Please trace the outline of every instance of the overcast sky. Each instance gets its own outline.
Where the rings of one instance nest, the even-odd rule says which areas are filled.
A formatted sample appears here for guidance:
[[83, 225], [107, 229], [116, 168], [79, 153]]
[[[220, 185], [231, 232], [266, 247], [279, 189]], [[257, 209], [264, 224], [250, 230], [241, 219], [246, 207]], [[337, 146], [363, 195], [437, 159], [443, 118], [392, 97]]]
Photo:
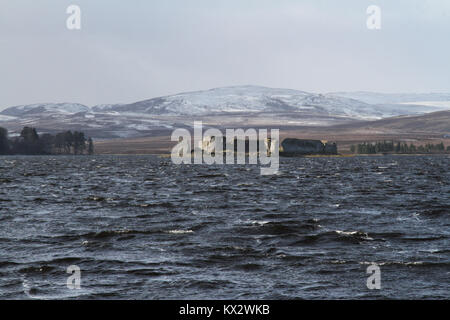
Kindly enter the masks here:
[[[225, 86], [249, 84], [288, 88], [314, 92], [347, 91], [416, 92], [450, 92], [450, 0], [343, 0], [152, 0], [0, 0], [0, 109], [14, 105], [47, 102], [78, 102], [88, 105], [131, 102], [169, 94]], [[67, 30], [66, 25], [66, 9], [72, 3], [81, 7], [81, 30]], [[368, 30], [366, 9], [371, 4], [379, 5], [382, 15], [381, 30]]]

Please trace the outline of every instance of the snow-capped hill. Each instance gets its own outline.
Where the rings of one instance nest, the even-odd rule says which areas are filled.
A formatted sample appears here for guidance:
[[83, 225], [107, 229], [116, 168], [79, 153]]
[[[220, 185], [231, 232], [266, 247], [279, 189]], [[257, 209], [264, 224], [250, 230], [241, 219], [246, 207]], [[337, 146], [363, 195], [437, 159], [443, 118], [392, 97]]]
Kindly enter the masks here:
[[71, 103], [51, 103], [45, 104], [37, 104], [16, 106], [5, 109], [1, 113], [2, 115], [18, 117], [19, 116], [38, 114], [42, 115], [49, 114], [74, 114], [82, 112], [89, 112], [90, 108], [86, 106], [81, 104]]
[[155, 98], [138, 102], [132, 104], [119, 106], [116, 110], [156, 114], [181, 115], [200, 115], [235, 112], [260, 112], [271, 108], [276, 105], [280, 105], [279, 100], [288, 97], [296, 95], [306, 96], [309, 93], [286, 89], [276, 89], [254, 86], [237, 86], [231, 87], [218, 88], [202, 91], [182, 93], [174, 95]]
[[237, 86], [211, 89], [209, 90], [184, 93], [151, 99], [117, 107], [112, 109], [124, 112], [137, 112], [151, 114], [182, 115], [193, 116], [212, 115], [222, 113], [244, 113], [267, 112], [302, 112], [306, 111], [326, 115], [332, 115], [356, 118], [380, 118], [384, 114], [365, 103], [352, 99], [310, 93], [289, 89], [279, 89], [254, 86]]

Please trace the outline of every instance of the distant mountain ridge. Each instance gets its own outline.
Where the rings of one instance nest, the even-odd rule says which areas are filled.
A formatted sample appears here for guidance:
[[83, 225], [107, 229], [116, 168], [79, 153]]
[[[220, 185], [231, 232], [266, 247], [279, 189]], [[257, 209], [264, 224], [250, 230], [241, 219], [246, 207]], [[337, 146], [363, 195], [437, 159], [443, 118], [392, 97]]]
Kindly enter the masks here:
[[409, 103], [418, 103], [428, 101], [435, 101], [433, 102], [443, 101], [450, 102], [450, 93], [383, 93], [360, 91], [354, 92], [338, 92], [328, 93], [328, 95], [343, 97], [358, 100], [370, 104], [386, 104]]
[[[109, 104], [90, 107], [75, 103], [59, 103], [37, 104], [10, 107], [0, 112], [0, 125], [14, 131], [25, 125], [34, 126], [44, 131], [60, 130], [65, 128], [90, 132], [92, 136], [105, 138], [143, 136], [150, 134], [155, 131], [171, 129], [176, 126], [192, 126], [193, 120], [209, 119], [210, 123], [246, 123], [250, 126], [254, 123], [269, 124], [301, 123], [303, 125], [331, 125], [360, 120], [374, 120], [403, 115], [421, 114], [446, 109], [441, 106], [419, 105], [415, 104], [411, 95], [402, 100], [399, 95], [388, 95], [364, 93], [341, 93], [319, 94], [290, 89], [282, 89], [248, 85], [218, 88], [207, 90], [183, 93], [150, 99], [128, 104]], [[441, 94], [440, 101], [450, 100], [450, 94]], [[416, 94], [417, 99], [423, 99], [424, 95]], [[364, 101], [375, 101], [384, 103], [368, 103]], [[363, 101], [354, 98], [361, 98]]]
[[69, 114], [73, 114], [83, 112], [90, 112], [91, 108], [81, 104], [71, 103], [42, 103], [40, 104], [24, 105], [11, 107], [3, 110], [0, 114], [7, 116], [20, 116], [38, 114], [46, 112], [62, 113]]

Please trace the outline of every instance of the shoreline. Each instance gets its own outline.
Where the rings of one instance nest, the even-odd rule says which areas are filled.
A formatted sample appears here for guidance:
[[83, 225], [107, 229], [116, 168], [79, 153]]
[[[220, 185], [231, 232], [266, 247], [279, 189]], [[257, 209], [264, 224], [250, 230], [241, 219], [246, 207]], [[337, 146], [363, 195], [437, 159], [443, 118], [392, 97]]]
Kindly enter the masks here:
[[[14, 154], [10, 154], [0, 155], [0, 157], [65, 157], [84, 157], [107, 156], [156, 156], [162, 158], [170, 158], [172, 154], [168, 153], [158, 153], [160, 154], [152, 153], [99, 153], [101, 154], [85, 155], [56, 154], [36, 155]], [[348, 154], [326, 155], [317, 154], [317, 155], [309, 154], [311, 155], [286, 156], [280, 155], [280, 158], [341, 158], [364, 157], [372, 157], [395, 156], [441, 156], [446, 155], [450, 156], [450, 153], [431, 153], [427, 154], [423, 153], [415, 153], [413, 154]]]

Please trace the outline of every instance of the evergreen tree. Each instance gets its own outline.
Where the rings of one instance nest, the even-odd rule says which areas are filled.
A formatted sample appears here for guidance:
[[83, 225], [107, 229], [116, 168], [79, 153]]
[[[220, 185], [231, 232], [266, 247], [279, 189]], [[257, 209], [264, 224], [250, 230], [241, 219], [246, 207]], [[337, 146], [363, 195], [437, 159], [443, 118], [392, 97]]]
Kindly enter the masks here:
[[89, 155], [93, 155], [94, 153], [94, 147], [92, 138], [89, 137], [88, 142], [88, 153]]
[[366, 144], [358, 144], [357, 147], [357, 153], [359, 154], [363, 154], [365, 150], [364, 145]]
[[8, 138], [8, 133], [7, 129], [0, 127], [0, 154], [8, 154], [10, 150], [10, 148]]
[[73, 133], [70, 131], [66, 131], [64, 134], [64, 149], [66, 154], [71, 154], [71, 147], [72, 149], [74, 139], [73, 138]]
[[21, 143], [19, 143], [18, 149], [19, 153], [26, 154], [39, 154], [40, 150], [38, 142], [39, 141], [39, 137], [35, 128], [29, 127], [24, 127], [21, 132], [20, 136], [22, 139]]
[[41, 135], [39, 139], [39, 148], [43, 154], [52, 154], [55, 142], [55, 137], [52, 135], [47, 133], [42, 135]]
[[83, 132], [74, 131], [72, 138], [73, 140], [73, 146], [74, 154], [83, 154], [83, 153], [86, 148], [86, 140]]
[[57, 152], [57, 153], [61, 154], [64, 152], [65, 146], [65, 133], [58, 133], [55, 137], [54, 142], [54, 146]]
[[39, 138], [35, 128], [28, 127], [24, 127], [21, 132], [20, 136], [23, 138], [25, 142], [36, 142]]

